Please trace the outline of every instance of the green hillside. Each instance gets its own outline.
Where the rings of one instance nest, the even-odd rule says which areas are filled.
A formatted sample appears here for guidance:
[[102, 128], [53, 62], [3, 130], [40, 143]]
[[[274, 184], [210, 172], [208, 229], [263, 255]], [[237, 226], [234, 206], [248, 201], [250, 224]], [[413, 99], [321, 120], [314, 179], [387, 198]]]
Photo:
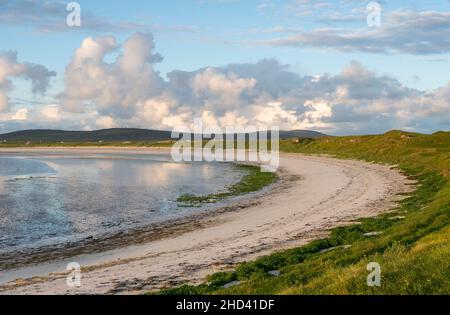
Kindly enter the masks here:
[[[80, 146], [99, 145], [104, 146], [108, 145], [117, 146], [153, 146], [157, 142], [175, 140], [171, 137], [172, 132], [168, 131], [130, 128], [115, 128], [109, 129], [89, 131], [40, 130], [25, 130], [2, 134], [0, 134], [0, 147], [39, 146]], [[308, 138], [318, 138], [326, 135], [318, 132], [306, 130], [294, 130], [292, 131], [280, 131], [280, 139], [287, 139], [295, 137]]]
[[171, 132], [166, 131], [139, 129], [125, 128], [112, 128], [114, 129], [109, 129], [90, 131], [75, 131], [53, 130], [26, 130], [8, 133], [0, 135], [0, 141], [12, 142], [19, 144], [25, 142], [29, 142], [32, 144], [45, 144], [63, 142], [96, 142], [101, 141], [105, 142], [126, 141], [154, 141], [171, 140]]
[[[160, 292], [160, 294], [357, 294], [450, 294], [450, 132], [441, 132], [431, 135], [424, 135], [393, 131], [383, 135], [350, 137], [327, 137], [315, 140], [283, 141], [281, 147], [282, 151], [315, 154], [329, 154], [341, 158], [359, 159], [367, 161], [396, 165], [407, 174], [419, 182], [417, 190], [400, 204], [393, 212], [374, 218], [365, 219], [351, 226], [336, 228], [332, 230], [328, 238], [315, 241], [305, 246], [276, 253], [251, 262], [241, 264], [233, 271], [214, 274], [210, 276], [207, 283], [197, 286], [185, 286]], [[380, 287], [369, 287], [366, 283], [368, 273], [366, 269], [368, 262], [378, 262], [382, 269], [382, 282]], [[240, 281], [239, 285], [224, 289], [223, 285], [232, 281]], [[363, 233], [383, 231], [378, 236], [366, 237]], [[270, 275], [268, 271], [280, 271], [280, 276]]]

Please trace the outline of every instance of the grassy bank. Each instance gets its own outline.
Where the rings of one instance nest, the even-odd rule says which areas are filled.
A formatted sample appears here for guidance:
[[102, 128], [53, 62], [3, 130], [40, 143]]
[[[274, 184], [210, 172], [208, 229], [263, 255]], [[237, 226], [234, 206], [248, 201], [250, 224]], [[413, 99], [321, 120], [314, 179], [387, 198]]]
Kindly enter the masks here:
[[[419, 183], [417, 190], [409, 197], [401, 202], [393, 211], [375, 218], [364, 219], [354, 225], [332, 229], [328, 238], [314, 241], [305, 246], [275, 253], [257, 260], [241, 264], [231, 271], [214, 274], [208, 277], [207, 283], [197, 286], [186, 286], [158, 292], [162, 294], [378, 294], [450, 294], [450, 180], [450, 132], [424, 135], [394, 131], [383, 135], [354, 137], [329, 137], [316, 140], [286, 141], [281, 143], [281, 151], [317, 154], [327, 154], [342, 158], [348, 158], [395, 165]], [[366, 283], [368, 273], [366, 269], [368, 262], [378, 262], [382, 270], [381, 287], [369, 287]], [[238, 280], [237, 285], [225, 289], [222, 285]]]
[[182, 195], [176, 200], [184, 206], [201, 206], [202, 204], [213, 203], [223, 200], [227, 198], [236, 196], [257, 191], [273, 183], [276, 178], [276, 174], [268, 172], [261, 172], [260, 167], [251, 165], [236, 165], [235, 167], [246, 173], [239, 182], [226, 188], [223, 192], [200, 196], [188, 194]]

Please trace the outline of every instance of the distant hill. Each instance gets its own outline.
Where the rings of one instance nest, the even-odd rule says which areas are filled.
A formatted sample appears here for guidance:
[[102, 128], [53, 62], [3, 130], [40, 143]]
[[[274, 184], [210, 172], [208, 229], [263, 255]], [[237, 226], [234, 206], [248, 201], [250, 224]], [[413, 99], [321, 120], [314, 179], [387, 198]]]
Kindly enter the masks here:
[[0, 141], [4, 140], [13, 142], [17, 141], [44, 142], [94, 142], [103, 141], [107, 142], [120, 141], [153, 141], [166, 140], [170, 139], [171, 132], [154, 130], [138, 129], [123, 129], [118, 128], [114, 129], [108, 129], [92, 131], [74, 131], [52, 130], [26, 130], [8, 133], [0, 135]]
[[294, 130], [292, 131], [280, 131], [280, 137], [281, 139], [300, 138], [318, 138], [323, 137], [328, 135], [319, 132], [307, 130]]
[[[75, 131], [53, 130], [26, 130], [2, 134], [0, 136], [0, 141], [15, 142], [30, 142], [34, 143], [39, 142], [47, 143], [64, 142], [95, 142], [102, 141], [106, 142], [127, 141], [161, 141], [172, 140], [170, 131], [153, 130], [145, 129], [123, 128], [115, 128], [113, 129], [108, 129], [92, 131]], [[284, 139], [293, 138], [316, 138], [326, 136], [318, 132], [305, 130], [296, 130], [294, 131], [280, 131], [280, 138]]]

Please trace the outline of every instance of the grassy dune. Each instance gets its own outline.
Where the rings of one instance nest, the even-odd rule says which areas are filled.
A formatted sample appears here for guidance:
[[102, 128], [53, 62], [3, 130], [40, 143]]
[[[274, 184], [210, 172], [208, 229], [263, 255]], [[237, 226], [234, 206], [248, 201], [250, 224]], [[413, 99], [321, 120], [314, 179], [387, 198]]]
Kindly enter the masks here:
[[[425, 294], [450, 294], [450, 132], [444, 132], [428, 135], [392, 131], [386, 134], [377, 136], [345, 137], [329, 137], [316, 140], [304, 140], [299, 142], [283, 141], [280, 149], [287, 152], [297, 152], [315, 154], [328, 154], [341, 158], [348, 158], [396, 165], [407, 174], [419, 182], [417, 190], [393, 211], [375, 218], [368, 218], [350, 226], [333, 229], [328, 238], [315, 241], [305, 246], [276, 253], [251, 262], [240, 264], [234, 271], [218, 273], [209, 276], [207, 283], [197, 286], [186, 286], [158, 292], [162, 294]], [[381, 287], [369, 287], [366, 283], [368, 272], [365, 268], [369, 262], [379, 262], [382, 270]], [[223, 285], [232, 281], [240, 281], [239, 285], [224, 289]], [[369, 237], [363, 234], [372, 232], [383, 232]], [[278, 276], [274, 275], [274, 271], [280, 272]]]

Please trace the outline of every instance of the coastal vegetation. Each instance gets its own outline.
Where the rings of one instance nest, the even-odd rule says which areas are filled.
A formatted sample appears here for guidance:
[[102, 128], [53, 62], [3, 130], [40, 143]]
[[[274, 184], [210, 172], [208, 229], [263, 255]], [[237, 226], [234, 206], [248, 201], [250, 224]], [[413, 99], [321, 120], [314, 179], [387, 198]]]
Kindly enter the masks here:
[[215, 203], [224, 199], [258, 191], [274, 182], [277, 177], [275, 173], [269, 172], [262, 172], [259, 166], [249, 165], [237, 165], [234, 167], [246, 173], [245, 174], [240, 181], [228, 187], [222, 192], [201, 196], [189, 194], [182, 195], [176, 200], [184, 206], [195, 207], [200, 206], [203, 204]]
[[[309, 154], [325, 154], [347, 159], [356, 159], [372, 162], [394, 165], [418, 183], [415, 192], [399, 203], [395, 209], [377, 217], [360, 220], [352, 225], [332, 229], [328, 237], [314, 241], [302, 247], [282, 251], [236, 266], [233, 270], [211, 274], [205, 283], [195, 286], [187, 285], [158, 292], [158, 294], [450, 294], [450, 288], [450, 200], [450, 132], [439, 132], [432, 135], [426, 135], [397, 131], [392, 131], [383, 135], [350, 137], [326, 137], [318, 139], [300, 139], [283, 141], [280, 146], [282, 151]], [[371, 261], [381, 265], [381, 286], [367, 286], [367, 266]]]

